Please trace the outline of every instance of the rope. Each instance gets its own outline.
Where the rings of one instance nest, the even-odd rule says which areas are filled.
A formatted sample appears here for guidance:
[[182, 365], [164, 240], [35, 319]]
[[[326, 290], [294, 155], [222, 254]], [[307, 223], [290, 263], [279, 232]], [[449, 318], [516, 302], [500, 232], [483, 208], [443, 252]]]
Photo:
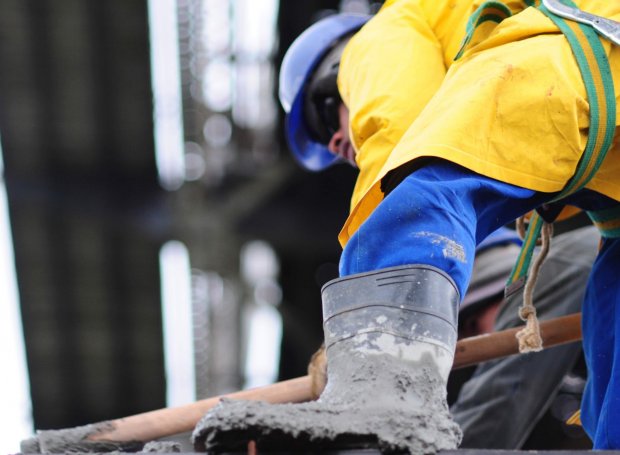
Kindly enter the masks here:
[[[519, 217], [515, 222], [515, 229], [517, 233], [517, 234], [522, 241], [525, 240], [527, 228], [526, 219], [527, 215], [526, 215]], [[542, 244], [542, 240], [543, 239], [540, 238], [536, 239], [536, 246], [541, 246]], [[543, 223], [546, 224], [548, 223]]]
[[520, 216], [522, 217], [517, 218], [515, 228], [516, 226], [516, 229], [517, 233], [521, 240], [524, 240], [525, 238], [526, 231], [525, 226], [525, 216]]
[[[542, 227], [541, 234], [541, 248], [533, 263], [524, 288], [523, 300], [523, 304], [519, 309], [519, 315], [522, 320], [526, 322], [525, 327], [516, 334], [519, 344], [519, 351], [522, 353], [542, 351], [543, 347], [540, 332], [539, 322], [536, 314], [536, 310], [533, 304], [533, 293], [540, 269], [549, 251], [550, 241], [553, 231], [553, 224], [545, 222]], [[521, 221], [517, 220], [518, 230], [521, 232], [523, 225], [523, 221], [520, 217]]]

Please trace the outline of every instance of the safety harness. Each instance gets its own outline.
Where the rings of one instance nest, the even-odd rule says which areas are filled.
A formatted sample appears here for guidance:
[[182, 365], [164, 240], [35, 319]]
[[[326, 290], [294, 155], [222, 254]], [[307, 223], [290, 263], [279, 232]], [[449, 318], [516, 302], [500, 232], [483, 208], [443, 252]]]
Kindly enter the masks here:
[[[611, 146], [615, 130], [616, 110], [614, 87], [608, 60], [596, 30], [590, 23], [578, 22], [572, 18], [568, 19], [551, 11], [546, 5], [556, 6], [553, 11], [559, 11], [557, 3], [570, 9], [564, 13], [568, 14], [576, 8], [571, 0], [565, 0], [566, 5], [559, 2], [525, 0], [526, 4], [536, 7], [551, 19], [566, 36], [579, 67], [586, 90], [590, 108], [590, 123], [587, 144], [575, 173], [561, 192], [548, 204], [538, 209], [531, 217], [520, 256], [507, 283], [506, 293], [509, 295], [522, 288], [526, 282], [533, 251], [544, 223], [552, 223], [559, 214], [563, 206], [559, 201], [585, 187], [597, 172]], [[596, 212], [587, 212], [604, 237], [620, 237], [620, 204], [612, 209]], [[594, 24], [597, 17], [587, 14]], [[616, 24], [619, 31], [620, 24]]]
[[[536, 275], [548, 248], [551, 226], [563, 208], [562, 200], [585, 187], [598, 171], [611, 147], [615, 130], [616, 108], [614, 87], [609, 62], [598, 34], [620, 46], [620, 23], [579, 10], [571, 0], [524, 0], [524, 4], [536, 8], [552, 20], [568, 40], [577, 63], [585, 86], [589, 105], [590, 124], [587, 143], [575, 173], [563, 189], [548, 203], [537, 209], [529, 219], [529, 224], [524, 236], [521, 252], [506, 285], [506, 296], [511, 295], [524, 287], [524, 304], [520, 311], [521, 318], [528, 324], [518, 335], [521, 352], [539, 351], [542, 347], [535, 310], [531, 301]], [[511, 10], [501, 2], [490, 1], [482, 3], [468, 20], [465, 37], [455, 59], [459, 58], [475, 38], [475, 30], [487, 21], [498, 23], [512, 15]], [[597, 211], [588, 211], [588, 215], [604, 237], [620, 238], [620, 203], [609, 209]], [[537, 262], [531, 267], [533, 253], [542, 231], [543, 246]], [[527, 280], [530, 273], [533, 279]]]

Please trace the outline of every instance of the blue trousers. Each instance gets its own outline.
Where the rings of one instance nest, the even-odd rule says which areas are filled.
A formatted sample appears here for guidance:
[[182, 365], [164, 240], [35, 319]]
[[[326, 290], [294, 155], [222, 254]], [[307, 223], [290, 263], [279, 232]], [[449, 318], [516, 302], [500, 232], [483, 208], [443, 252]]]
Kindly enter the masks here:
[[[474, 173], [457, 165], [443, 161], [436, 161], [409, 175], [387, 196], [366, 221], [350, 239], [343, 251], [340, 263], [340, 275], [342, 276], [406, 264], [425, 264], [437, 267], [448, 273], [457, 285], [461, 296], [465, 294], [472, 271], [476, 246], [496, 229], [552, 199], [554, 194], [537, 192], [497, 181]], [[584, 352], [588, 366], [589, 377], [582, 405], [582, 423], [593, 441], [595, 449], [620, 449], [620, 308], [620, 281], [617, 277], [620, 266], [620, 239], [606, 239], [597, 258], [587, 287], [583, 310]], [[584, 209], [597, 210], [618, 203], [599, 194], [584, 190], [571, 197], [570, 203]]]

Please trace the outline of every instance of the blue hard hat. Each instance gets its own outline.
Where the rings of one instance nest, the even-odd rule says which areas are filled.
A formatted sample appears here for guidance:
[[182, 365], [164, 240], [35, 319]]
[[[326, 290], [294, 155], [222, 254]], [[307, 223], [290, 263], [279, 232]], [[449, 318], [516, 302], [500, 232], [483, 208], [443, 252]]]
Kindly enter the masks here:
[[323, 58], [339, 41], [343, 37], [349, 35], [359, 29], [369, 20], [371, 16], [356, 14], [343, 14], [329, 16], [317, 22], [307, 29], [294, 41], [285, 54], [280, 71], [279, 86], [279, 98], [286, 114], [285, 123], [285, 131], [289, 146], [295, 158], [306, 168], [313, 171], [322, 170], [339, 160], [337, 156], [331, 153], [325, 145], [314, 139], [304, 118], [304, 105], [305, 101], [304, 90], [314, 71]]

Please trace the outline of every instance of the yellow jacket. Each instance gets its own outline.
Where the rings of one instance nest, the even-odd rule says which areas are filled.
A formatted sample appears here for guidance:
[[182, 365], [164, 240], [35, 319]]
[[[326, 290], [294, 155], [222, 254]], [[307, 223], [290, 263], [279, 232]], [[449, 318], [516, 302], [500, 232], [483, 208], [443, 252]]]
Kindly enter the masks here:
[[[343, 246], [384, 197], [380, 187], [381, 179], [392, 169], [422, 156], [440, 157], [492, 178], [542, 192], [559, 192], [573, 174], [587, 142], [589, 111], [585, 88], [568, 42], [554, 24], [536, 8], [527, 8], [522, 1], [505, 2], [514, 14], [499, 24], [486, 22], [480, 26], [460, 59], [452, 60], [459, 50], [469, 16], [480, 4], [481, 0], [387, 0], [380, 12], [355, 35], [345, 49], [341, 62], [338, 83], [342, 97], [350, 112], [350, 133], [360, 171], [351, 202], [351, 212], [338, 238]], [[620, 146], [616, 135], [612, 148], [598, 173], [587, 186], [620, 201]], [[576, 0], [581, 9], [620, 21], [620, 2], [603, 0]], [[611, 65], [617, 99], [620, 92], [620, 48], [603, 41]], [[617, 126], [620, 115], [616, 112]]]

